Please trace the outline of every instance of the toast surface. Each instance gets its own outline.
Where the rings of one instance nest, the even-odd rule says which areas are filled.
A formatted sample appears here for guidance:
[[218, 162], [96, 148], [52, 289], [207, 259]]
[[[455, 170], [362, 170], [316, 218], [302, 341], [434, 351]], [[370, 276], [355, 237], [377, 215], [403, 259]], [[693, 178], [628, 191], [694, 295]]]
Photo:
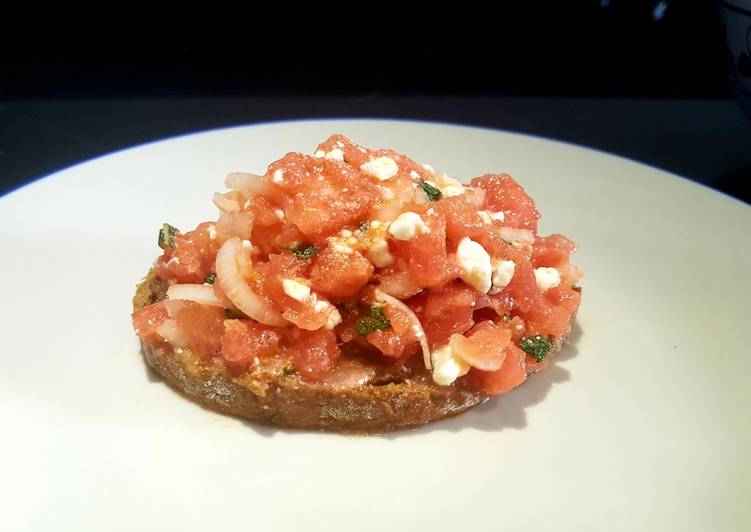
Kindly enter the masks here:
[[[142, 352], [146, 361], [169, 385], [189, 398], [219, 412], [235, 415], [263, 424], [351, 433], [381, 433], [422, 425], [431, 421], [459, 414], [485, 401], [486, 395], [462, 386], [439, 386], [432, 381], [430, 374], [418, 365], [376, 367], [366, 384], [326, 382], [322, 383], [309, 383], [294, 375], [285, 375], [280, 361], [263, 362], [251, 372], [237, 376], [230, 375], [223, 366], [202, 362], [188, 348], [178, 353], [167, 347], [154, 346], [142, 342]], [[134, 310], [165, 298], [166, 286], [152, 270], [138, 287], [133, 303]]]

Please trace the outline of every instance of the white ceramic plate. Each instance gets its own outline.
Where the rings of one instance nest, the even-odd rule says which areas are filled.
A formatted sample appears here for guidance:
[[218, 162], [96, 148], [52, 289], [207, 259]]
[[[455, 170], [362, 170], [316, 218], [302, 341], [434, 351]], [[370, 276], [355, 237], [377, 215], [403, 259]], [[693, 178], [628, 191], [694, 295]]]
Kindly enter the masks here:
[[[134, 148], [70, 168], [0, 198], [0, 258], [2, 343], [0, 351], [0, 511], [4, 530], [484, 530], [751, 530], [751, 358], [748, 347], [751, 257], [751, 209], [744, 204], [653, 168], [566, 144], [488, 130], [425, 123], [359, 120], [294, 122], [212, 131]], [[164, 220], [184, 229], [216, 215], [209, 197], [230, 170], [261, 171], [286, 151], [310, 151], [331, 132], [341, 132], [366, 145], [391, 147], [464, 179], [490, 170], [511, 172], [536, 200], [542, 213], [541, 233], [562, 232], [580, 243], [574, 261], [586, 272], [583, 303], [572, 341], [548, 369], [511, 393], [467, 414], [417, 430], [380, 437], [353, 437], [265, 428], [203, 410], [152, 377], [143, 364], [129, 318], [132, 290], [157, 254], [156, 230]]]

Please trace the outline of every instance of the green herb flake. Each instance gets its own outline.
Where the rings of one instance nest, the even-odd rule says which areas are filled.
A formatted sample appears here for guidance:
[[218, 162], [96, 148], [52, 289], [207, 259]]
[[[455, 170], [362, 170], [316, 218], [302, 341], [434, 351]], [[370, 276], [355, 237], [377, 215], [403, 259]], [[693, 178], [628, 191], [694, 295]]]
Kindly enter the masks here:
[[357, 231], [363, 233], [367, 231], [369, 227], [369, 222], [367, 221], [362, 221], [357, 227]]
[[208, 284], [214, 284], [215, 279], [217, 274], [212, 272], [205, 277], [204, 282]]
[[510, 313], [507, 312], [502, 315], [502, 319], [505, 321], [508, 321], [512, 319], [512, 317]]
[[545, 357], [551, 348], [551, 343], [545, 336], [538, 335], [524, 338], [520, 341], [520, 348], [535, 359], [537, 362], [541, 362]]
[[421, 181], [420, 184], [423, 189], [428, 197], [430, 201], [438, 201], [443, 196], [440, 190], [426, 181]]
[[356, 332], [361, 336], [366, 337], [371, 333], [377, 330], [388, 330], [391, 326], [390, 322], [384, 313], [382, 308], [373, 306], [370, 310], [370, 316], [362, 317], [357, 320], [354, 326]]
[[169, 224], [164, 223], [162, 227], [159, 231], [158, 241], [158, 245], [161, 249], [165, 249], [169, 247], [174, 249], [176, 246], [174, 242], [174, 235], [180, 231]]
[[241, 319], [245, 318], [245, 316], [241, 314], [230, 309], [225, 309], [225, 317], [228, 319]]
[[300, 259], [303, 260], [307, 260], [316, 255], [317, 253], [317, 248], [312, 244], [306, 244], [302, 243], [288, 249], [288, 251], [292, 253]]
[[288, 377], [296, 373], [295, 372], [293, 365], [287, 365], [283, 368], [282, 372], [282, 376], [284, 377]]

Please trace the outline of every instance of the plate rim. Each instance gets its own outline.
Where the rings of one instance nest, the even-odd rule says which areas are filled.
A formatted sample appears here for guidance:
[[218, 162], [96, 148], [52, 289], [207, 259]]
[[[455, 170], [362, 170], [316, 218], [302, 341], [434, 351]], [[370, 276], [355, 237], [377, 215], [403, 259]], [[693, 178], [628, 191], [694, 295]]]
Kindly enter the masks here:
[[674, 180], [696, 186], [706, 192], [713, 193], [722, 198], [744, 206], [751, 205], [738, 198], [687, 177], [633, 158], [577, 143], [553, 137], [479, 125], [467, 124], [449, 121], [374, 117], [365, 116], [361, 117], [353, 116], [351, 117], [284, 119], [238, 124], [190, 131], [167, 137], [151, 140], [111, 151], [61, 167], [49, 173], [38, 176], [16, 187], [6, 191], [0, 195], [0, 206], [4, 199], [43, 181], [85, 165], [98, 162], [106, 158], [125, 155], [129, 152], [157, 146], [163, 143], [187, 140], [193, 137], [244, 129], [251, 129], [272, 126], [292, 126], [303, 123], [348, 122], [366, 122], [399, 123], [423, 126], [435, 126], [456, 129], [466, 129], [518, 137], [533, 141], [556, 144], [569, 148], [586, 152], [590, 155], [597, 155], [638, 166]]

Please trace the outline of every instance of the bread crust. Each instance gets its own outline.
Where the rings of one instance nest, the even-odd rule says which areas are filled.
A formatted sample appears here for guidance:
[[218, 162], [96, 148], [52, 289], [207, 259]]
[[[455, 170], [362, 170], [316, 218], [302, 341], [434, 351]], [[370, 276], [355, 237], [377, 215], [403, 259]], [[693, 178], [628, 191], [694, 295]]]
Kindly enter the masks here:
[[[178, 354], [166, 346], [161, 347], [140, 342], [145, 360], [169, 385], [189, 398], [219, 412], [239, 416], [262, 424], [350, 433], [382, 433], [423, 425], [431, 421], [459, 414], [487, 399], [487, 395], [463, 387], [453, 386], [440, 386], [432, 382], [427, 373], [397, 382], [340, 387], [306, 382], [296, 376], [289, 377], [268, 373], [233, 376], [221, 366], [200, 362], [188, 349]], [[152, 269], [138, 287], [133, 303], [134, 310], [164, 299], [166, 288]]]
[[[170, 386], [189, 398], [215, 411], [238, 416], [263, 424], [348, 433], [374, 434], [388, 432], [423, 425], [432, 421], [459, 414], [487, 400], [487, 395], [457, 383], [451, 386], [439, 386], [433, 382], [426, 369], [408, 377], [379, 383], [337, 387], [332, 385], [306, 382], [297, 376], [286, 376], [279, 372], [252, 372], [238, 376], [231, 375], [223, 366], [199, 360], [188, 350], [173, 351], [169, 346], [156, 346], [140, 342], [145, 361]], [[139, 285], [133, 300], [134, 310], [166, 298], [166, 284], [160, 280], [153, 269]], [[564, 337], [555, 341], [554, 350], [559, 349]]]

